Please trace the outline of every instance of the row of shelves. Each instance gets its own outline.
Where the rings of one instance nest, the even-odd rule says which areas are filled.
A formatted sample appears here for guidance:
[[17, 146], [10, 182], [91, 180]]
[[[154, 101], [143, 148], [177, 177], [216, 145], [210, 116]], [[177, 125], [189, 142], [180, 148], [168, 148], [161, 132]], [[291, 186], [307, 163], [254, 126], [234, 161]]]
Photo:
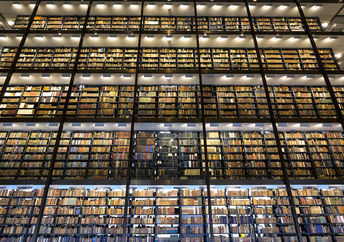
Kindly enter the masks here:
[[[203, 133], [198, 131], [135, 131], [131, 172], [130, 176], [135, 179], [153, 179], [157, 180], [172, 179], [184, 180], [195, 179], [201, 179], [206, 173], [206, 167], [208, 166], [212, 180], [243, 180], [274, 179], [281, 180], [283, 176], [282, 167], [274, 133], [269, 131], [207, 131], [207, 149], [205, 153]], [[128, 175], [128, 156], [130, 145], [130, 131], [63, 131], [58, 147], [52, 175], [54, 179], [109, 179], [113, 180], [124, 179]], [[344, 173], [344, 140], [342, 132], [289, 132], [280, 132], [280, 140], [282, 147], [282, 154], [286, 163], [288, 174], [291, 179], [324, 179], [343, 179]], [[1, 131], [0, 136], [0, 146], [1, 152], [0, 173], [1, 179], [46, 179], [48, 175], [57, 133], [53, 131]]]
[[[66, 115], [69, 117], [108, 117], [129, 118], [133, 115], [134, 85], [122, 86], [73, 86]], [[68, 86], [46, 86], [11, 86], [7, 88], [1, 106], [1, 116], [6, 117], [61, 117], [66, 99], [68, 90]]]
[[[80, 70], [136, 70], [138, 63], [141, 70], [198, 70], [198, 52], [196, 48], [113, 48], [109, 47], [105, 48], [89, 48], [83, 47], [81, 50], [77, 68]], [[259, 66], [257, 54], [255, 48], [199, 48], [201, 70], [258, 70]], [[67, 47], [61, 48], [43, 47], [45, 48], [29, 47], [24, 47], [21, 51], [19, 58], [16, 64], [16, 69], [73, 69], [78, 48]], [[260, 49], [263, 68], [269, 70], [315, 70], [319, 68], [316, 57], [312, 49], [301, 49]], [[335, 57], [332, 49], [319, 49], [320, 55], [325, 69], [330, 70], [336, 70], [340, 69]], [[0, 58], [0, 69], [7, 69], [12, 65], [17, 48], [7, 47], [3, 47]], [[139, 63], [136, 62], [139, 55], [140, 57]]]
[[[212, 226], [215, 241], [297, 241], [296, 236], [295, 221], [298, 225], [304, 241], [330, 241], [343, 239], [343, 222], [344, 212], [342, 208], [344, 204], [343, 186], [292, 186], [292, 197], [288, 196], [285, 186], [267, 186], [263, 185], [249, 186], [211, 186], [209, 198], [207, 188], [200, 186], [175, 186], [171, 185], [163, 187], [145, 186], [130, 186], [127, 194], [124, 187], [118, 186], [53, 186], [49, 188], [43, 213], [42, 222], [39, 229], [39, 241], [64, 239], [101, 240], [106, 238], [115, 241], [123, 239], [124, 231], [129, 241], [209, 241], [210, 226]], [[0, 191], [1, 195], [1, 209], [0, 218], [3, 222], [0, 227], [1, 231], [0, 236], [5, 239], [12, 239], [31, 238], [34, 230], [42, 194], [42, 188], [28, 186], [24, 187], [2, 187]], [[293, 219], [290, 198], [294, 201], [297, 221]], [[208, 201], [211, 201], [212, 224], [209, 215]], [[22, 228], [30, 228], [24, 234]], [[22, 213], [14, 212], [25, 209]]]
[[14, 186], [4, 187], [0, 187], [0, 219], [1, 223], [0, 228], [0, 236], [1, 240], [8, 241], [8, 240], [27, 241], [31, 239], [36, 227], [40, 210], [40, 206], [42, 202], [43, 196], [43, 186], [32, 186], [28, 186], [19, 188]]
[[[105, 85], [99, 86], [79, 85], [72, 87], [71, 94], [67, 108], [67, 117], [84, 118], [104, 117], [111, 118], [130, 118], [133, 113], [133, 104], [135, 96], [138, 104], [135, 115], [140, 118], [179, 118], [184, 119], [201, 117], [201, 103], [204, 102], [205, 118], [250, 118], [257, 119], [270, 117], [267, 99], [263, 86], [235, 86], [209, 85], [203, 86], [203, 99], [202, 101], [200, 87], [196, 85], [152, 85], [138, 86], [138, 93], [134, 95], [134, 85]], [[5, 118], [13, 117], [18, 118], [50, 118], [61, 117], [68, 92], [68, 86], [35, 85], [35, 86], [28, 85], [26, 86], [7, 86], [0, 108], [0, 117]], [[269, 86], [269, 93], [275, 118], [336, 118], [336, 112], [329, 93], [326, 87], [316, 86]], [[335, 94], [343, 112], [344, 87], [335, 87]]]
[[[196, 18], [191, 16], [182, 16], [178, 17], [166, 16], [143, 16], [143, 31], [196, 31]], [[141, 16], [90, 16], [86, 25], [86, 29], [91, 30], [104, 31], [108, 30], [119, 31], [140, 31]], [[250, 25], [249, 18], [245, 17], [219, 17], [197, 17], [198, 31], [250, 31]], [[82, 30], [85, 24], [85, 17], [81, 16], [45, 16], [35, 16], [30, 29], [33, 30]], [[253, 17], [252, 21], [255, 31], [270, 32], [274, 31], [279, 32], [286, 32], [305, 31], [301, 18], [295, 17]], [[13, 29], [25, 29], [28, 25], [30, 16], [22, 16], [20, 15], [16, 17]], [[307, 21], [311, 31], [321, 32], [322, 29], [319, 18], [313, 17], [308, 17]]]

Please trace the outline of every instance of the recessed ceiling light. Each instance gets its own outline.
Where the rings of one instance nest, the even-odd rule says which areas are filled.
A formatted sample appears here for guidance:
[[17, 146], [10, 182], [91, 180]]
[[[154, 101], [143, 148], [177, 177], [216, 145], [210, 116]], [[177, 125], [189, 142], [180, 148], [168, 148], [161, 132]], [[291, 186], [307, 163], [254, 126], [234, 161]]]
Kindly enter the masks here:
[[172, 36], [171, 35], [167, 35], [163, 37], [167, 40], [172, 40]]
[[21, 6], [21, 4], [17, 2], [13, 3], [12, 2], [12, 6], [16, 8], [20, 8]]
[[112, 7], [118, 8], [122, 7], [122, 4], [120, 3], [116, 3], [112, 5], [114, 6]]
[[107, 37], [111, 40], [113, 40], [117, 39], [117, 35], [110, 35]]
[[234, 4], [230, 4], [229, 7], [230, 9], [234, 9], [238, 8], [238, 5]]
[[44, 38], [44, 36], [42, 35], [36, 35], [34, 38], [38, 40], [43, 40]]
[[54, 8], [55, 6], [55, 4], [53, 3], [48, 3], [45, 5], [49, 8]]
[[64, 3], [63, 6], [65, 8], [71, 8], [72, 7], [71, 3]]

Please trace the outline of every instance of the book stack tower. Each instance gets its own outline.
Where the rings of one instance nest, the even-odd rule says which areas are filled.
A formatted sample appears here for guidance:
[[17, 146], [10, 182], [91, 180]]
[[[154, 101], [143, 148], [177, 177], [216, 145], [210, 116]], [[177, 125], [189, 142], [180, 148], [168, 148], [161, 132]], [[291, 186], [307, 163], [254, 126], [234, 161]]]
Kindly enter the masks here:
[[154, 0], [119, 1], [101, 0], [58, 0], [0, 1], [0, 241], [48, 242], [52, 241], [135, 242], [344, 242], [344, 78], [344, 26], [342, 18], [343, 3], [334, 0], [319, 1], [201, 0], [186, 1]]

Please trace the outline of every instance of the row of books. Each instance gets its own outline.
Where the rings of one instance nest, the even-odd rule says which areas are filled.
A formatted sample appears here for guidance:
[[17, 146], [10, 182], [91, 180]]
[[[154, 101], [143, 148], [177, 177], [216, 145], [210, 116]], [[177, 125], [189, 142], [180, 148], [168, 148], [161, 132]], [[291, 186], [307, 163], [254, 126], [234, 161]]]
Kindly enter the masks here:
[[[199, 87], [194, 85], [150, 85], [148, 86], [139, 86], [137, 97], [138, 106], [135, 115], [140, 118], [165, 118], [169, 117], [180, 118], [195, 118], [200, 117], [201, 104], [202, 100], [201, 94], [203, 94], [203, 100], [206, 118], [269, 118], [269, 107], [263, 86], [222, 86], [208, 85], [202, 87], [202, 93]], [[108, 86], [100, 86], [80, 85], [72, 87], [71, 95], [67, 109], [66, 117], [106, 117], [129, 118], [133, 115], [134, 91], [134, 85]], [[8, 86], [0, 107], [0, 117], [49, 117], [53, 118], [62, 116], [68, 90], [68, 86], [29, 85], [25, 86]], [[336, 112], [329, 93], [326, 87], [310, 86], [293, 87], [289, 86], [269, 86], [269, 92], [274, 116], [278, 118], [336, 118]], [[344, 99], [344, 93], [341, 87], [335, 87], [335, 93], [340, 105]]]
[[334, 86], [333, 88], [335, 96], [336, 96], [337, 103], [338, 103], [341, 110], [342, 114], [344, 114], [344, 88], [339, 86]]
[[[205, 152], [204, 145], [203, 133], [194, 131], [136, 131], [134, 135], [134, 146], [132, 170], [132, 177], [141, 178], [153, 177], [157, 179], [165, 178], [176, 179], [200, 178], [204, 175], [205, 163], [207, 157], [210, 174], [213, 179], [255, 179], [270, 178], [281, 179], [283, 175], [279, 154], [274, 134], [268, 131], [222, 132], [217, 131], [207, 132], [207, 152]], [[122, 131], [63, 131], [61, 137], [54, 166], [53, 175], [54, 179], [81, 179], [85, 178], [100, 179], [120, 179], [128, 175], [128, 157], [130, 142], [130, 132]], [[289, 176], [294, 179], [338, 179], [343, 177], [344, 173], [343, 165], [344, 155], [344, 138], [342, 132], [280, 132], [280, 139], [284, 159], [286, 163]], [[52, 131], [1, 131], [0, 136], [1, 161], [0, 166], [2, 179], [23, 179], [28, 176], [34, 179], [43, 179], [47, 177], [50, 166], [57, 133]]]
[[[250, 31], [250, 25], [249, 18], [245, 17], [237, 17], [233, 16], [229, 17], [204, 17], [182, 16], [178, 17], [166, 16], [144, 16], [142, 22], [143, 26], [143, 30], [150, 31], [196, 31], [196, 18], [197, 20], [198, 30], [203, 31]], [[86, 24], [87, 29], [92, 30], [139, 31], [141, 23], [141, 16], [90, 16]], [[50, 16], [36, 15], [31, 26], [31, 30], [82, 30], [85, 24], [85, 16]], [[254, 30], [267, 32], [278, 31], [284, 32], [305, 31], [301, 18], [297, 17], [253, 17], [252, 19]], [[17, 15], [13, 29], [22, 29], [27, 28], [30, 16]], [[318, 32], [322, 30], [319, 18], [315, 17], [307, 17], [307, 21], [311, 31]]]
[[[214, 233], [220, 236], [234, 236], [238, 234], [246, 236], [254, 235], [259, 237], [272, 235], [277, 238], [291, 237], [296, 235], [287, 191], [283, 186], [279, 187], [262, 186], [258, 187], [222, 186], [215, 186], [211, 188], [212, 217]], [[42, 222], [39, 232], [41, 237], [52, 236], [66, 236], [70, 238], [76, 235], [111, 234], [116, 237], [121, 235], [124, 230], [124, 205], [126, 191], [124, 187], [66, 187], [52, 186], [49, 190], [43, 214]], [[206, 188], [197, 186], [186, 187], [170, 186], [166, 188], [159, 187], [131, 186], [129, 192], [129, 199], [127, 215], [126, 230], [129, 235], [141, 234], [145, 236], [161, 234], [202, 235], [205, 227], [209, 233], [208, 201]], [[344, 220], [343, 200], [344, 190], [342, 186], [319, 187], [315, 186], [292, 186], [292, 194], [297, 216], [297, 222], [300, 226], [301, 232], [304, 237], [313, 240], [320, 236], [341, 236]], [[17, 236], [29, 236], [33, 234], [39, 210], [43, 188], [29, 187], [0, 188], [1, 198], [1, 211], [0, 215], [2, 236], [8, 237]], [[159, 214], [161, 209], [173, 209], [173, 215]], [[133, 205], [148, 200], [147, 205]], [[156, 204], [160, 200], [164, 201], [164, 205]], [[115, 205], [110, 201], [119, 201]], [[144, 214], [139, 211], [150, 211]]]
[[280, 136], [284, 158], [288, 161], [288, 168], [290, 176], [300, 179], [308, 179], [311, 177], [321, 179], [335, 179], [341, 177], [343, 164], [343, 154], [341, 150], [341, 142], [337, 138], [341, 136], [341, 134], [337, 132], [313, 132], [309, 133], [297, 132], [282, 132]]
[[[203, 70], [257, 70], [259, 66], [257, 54], [255, 48], [200, 48], [200, 62], [198, 65], [198, 50], [195, 48], [117, 48], [114, 47], [92, 48], [82, 47], [78, 61], [78, 69], [83, 70], [99, 70], [103, 69], [112, 70], [135, 70], [137, 67], [137, 59], [140, 55], [139, 68], [143, 70], [155, 70], [196, 69], [200, 68]], [[77, 52], [77, 48], [73, 47], [43, 47], [39, 48], [35, 47], [24, 47], [21, 51], [19, 58], [16, 64], [16, 69], [41, 69], [45, 68], [58, 69], [73, 69]], [[312, 49], [272, 49], [260, 49], [264, 69], [281, 70], [313, 70], [319, 68], [316, 57]], [[339, 67], [333, 53], [333, 49], [319, 49], [322, 61], [326, 70], [337, 70]], [[9, 47], [3, 47], [0, 58], [0, 69], [8, 69], [13, 61], [17, 48]]]
[[0, 230], [1, 234], [0, 237], [5, 240], [21, 240], [29, 240], [34, 233], [36, 224], [38, 219], [40, 205], [42, 200], [43, 192], [43, 188], [39, 187], [24, 186], [22, 187], [0, 187], [0, 222], [1, 220]]
[[339, 238], [342, 233], [343, 225], [344, 221], [343, 218], [343, 188], [334, 186], [327, 188], [319, 188], [315, 186], [307, 187], [300, 188], [296, 187], [292, 189], [292, 193], [296, 210], [297, 217], [303, 234], [330, 235]]
[[118, 179], [122, 179], [128, 175], [128, 156], [130, 141], [130, 132], [122, 131], [117, 131], [115, 132], [64, 132], [61, 137], [60, 144], [58, 150], [58, 154], [56, 158], [56, 162], [54, 166], [53, 175], [55, 179], [67, 178], [68, 179], [82, 179], [88, 177], [92, 179], [106, 179], [110, 177]]
[[[275, 237], [296, 236], [294, 224], [286, 189], [282, 187], [278, 188], [260, 188], [214, 187], [211, 192], [212, 210], [214, 233], [224, 236], [232, 236], [236, 234], [254, 234], [258, 236], [271, 235]], [[203, 234], [203, 224], [208, 220], [207, 191], [203, 188], [185, 188], [171, 187], [166, 189], [162, 188], [144, 188], [139, 186], [131, 188], [129, 194], [130, 198], [127, 225], [129, 234], [145, 234], [145, 236], [160, 234]], [[329, 209], [337, 208], [341, 209], [343, 202], [343, 188], [339, 187], [317, 189], [319, 188], [292, 188], [299, 224], [303, 235], [311, 240], [323, 233], [336, 236], [342, 232], [331, 232], [330, 226], [337, 227], [344, 222], [340, 220], [324, 220], [327, 216], [342, 219], [344, 211], [340, 210], [333, 216]], [[106, 231], [113, 226], [119, 234], [123, 229], [123, 221], [118, 224], [111, 224], [102, 217], [96, 217], [86, 209], [78, 210], [78, 216], [87, 217], [93, 221], [83, 232], [92, 234], [95, 229], [101, 229]], [[42, 235], [46, 231], [64, 234], [73, 234], [78, 232], [70, 232], [76, 225], [71, 224], [67, 226], [63, 224], [57, 224], [53, 227], [50, 223], [43, 223]], [[166, 202], [170, 201], [170, 206], [167, 202], [163, 208], [173, 210], [168, 216], [159, 212], [162, 208], [156, 203], [163, 195], [173, 194], [173, 197], [163, 198]], [[64, 214], [58, 213], [53, 214], [47, 210], [43, 218], [56, 216], [55, 220], [60, 220]], [[131, 204], [147, 200], [149, 204], [139, 206]], [[87, 190], [78, 188], [78, 194], [86, 194]], [[69, 207], [85, 207], [85, 205], [76, 205], [72, 202]], [[72, 221], [73, 214], [66, 214], [64, 219], [68, 218]], [[310, 200], [324, 201], [319, 206]], [[107, 188], [103, 198], [110, 198], [106, 194], [111, 190]], [[56, 209], [64, 209], [60, 204], [55, 204]], [[106, 209], [96, 208], [106, 211], [112, 205], [106, 204]], [[59, 194], [59, 188], [54, 188], [54, 193]], [[57, 197], [48, 197], [48, 199], [66, 199]], [[89, 197], [80, 197], [86, 202]], [[184, 197], [191, 194], [195, 197]], [[224, 203], [217, 203], [220, 199]], [[78, 224], [78, 219], [73, 223]], [[189, 203], [183, 203], [186, 199]], [[122, 213], [117, 215], [123, 217]], [[191, 200], [194, 205], [190, 205]], [[319, 217], [320, 213], [324, 217]]]
[[[63, 132], [61, 138], [55, 165], [54, 174], [55, 178], [66, 177], [70, 177], [75, 179], [83, 177], [102, 178], [107, 178], [108, 176], [119, 177], [127, 176], [127, 153], [129, 149], [130, 132], [101, 132], [77, 133]], [[39, 131], [24, 132], [0, 132], [1, 152], [1, 160], [0, 167], [3, 168], [1, 175], [4, 179], [24, 179], [27, 177], [34, 179], [47, 179], [57, 132]], [[77, 152], [84, 152], [78, 155]], [[87, 150], [88, 154], [84, 154]]]

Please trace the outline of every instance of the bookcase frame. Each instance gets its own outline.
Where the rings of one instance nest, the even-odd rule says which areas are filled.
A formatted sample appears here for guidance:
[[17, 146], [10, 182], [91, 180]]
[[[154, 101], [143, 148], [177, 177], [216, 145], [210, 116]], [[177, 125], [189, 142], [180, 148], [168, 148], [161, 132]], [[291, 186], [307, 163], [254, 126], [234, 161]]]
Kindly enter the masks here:
[[[210, 185], [214, 183], [211, 179], [209, 171], [208, 149], [206, 124], [208, 121], [205, 117], [205, 98], [203, 86], [202, 74], [207, 73], [202, 71], [200, 58], [202, 53], [198, 41], [200, 36], [203, 32], [199, 27], [196, 21], [194, 34], [197, 36], [197, 47], [195, 50], [198, 61], [195, 61], [195, 68], [194, 72], [199, 75], [200, 83], [200, 98], [197, 98], [197, 107], [201, 107], [200, 114], [203, 131], [204, 149], [206, 164], [204, 178], [197, 181], [182, 181], [181, 184], [201, 184], [207, 186], [207, 195], [210, 230], [209, 236], [211, 241], [214, 235], [212, 217], [210, 189]], [[305, 72], [289, 71], [289, 73], [311, 73], [323, 75], [333, 103], [336, 111], [337, 119], [330, 122], [340, 122], [344, 128], [344, 119], [334, 91], [329, 79], [328, 75], [332, 73], [343, 74], [343, 71], [327, 71], [321, 60], [321, 55], [314, 41], [309, 25], [299, 2], [295, 1], [301, 16], [301, 20], [305, 28], [305, 32], [310, 39], [319, 70], [303, 71]], [[76, 73], [88, 71], [78, 69], [79, 58], [82, 54], [82, 46], [85, 35], [90, 32], [85, 24], [81, 31], [75, 31], [81, 33], [80, 42], [76, 52], [76, 61], [71, 69], [65, 72], [71, 73], [70, 83], [63, 110], [62, 115], [59, 119], [59, 128], [57, 132], [56, 141], [53, 152], [51, 165], [49, 168], [49, 174], [53, 173], [53, 164], [55, 163], [58, 150], [58, 144], [61, 139], [64, 123], [68, 120], [67, 115], [68, 106], [70, 101]], [[288, 73], [288, 71], [265, 70], [262, 60], [256, 36], [259, 32], [255, 31], [247, 1], [244, 1], [248, 13], [248, 17], [250, 25], [250, 32], [253, 38], [255, 44], [254, 49], [257, 54], [258, 60], [257, 69], [252, 72], [261, 74], [266, 95], [270, 114], [273, 114], [272, 103], [269, 97], [268, 86], [266, 80], [266, 74], [273, 73]], [[0, 101], [2, 102], [6, 90], [9, 85], [12, 75], [17, 72], [16, 67], [26, 39], [29, 33], [38, 32], [31, 29], [31, 27], [41, 1], [37, 0], [35, 7], [28, 21], [28, 26], [24, 31], [23, 37], [13, 57], [13, 60], [7, 71], [8, 74], [0, 94]], [[37, 240], [42, 219], [47, 196], [50, 185], [55, 184], [73, 184], [73, 182], [62, 181], [53, 181], [49, 176], [47, 181], [13, 181], [13, 184], [17, 183], [28, 184], [45, 184], [36, 227], [34, 234], [34, 240]], [[290, 185], [295, 183], [289, 180], [287, 169], [285, 165], [286, 161], [283, 157], [281, 141], [277, 138], [276, 143], [281, 160], [284, 178], [281, 183], [286, 184], [289, 199], [296, 228], [296, 233], [301, 242], [302, 235], [298, 225], [294, 202], [293, 202]], [[140, 181], [133, 181], [129, 175], [125, 181], [99, 181], [101, 182], [87, 180], [74, 182], [78, 184], [93, 184], [97, 183], [112, 184], [126, 184], [125, 209], [130, 206], [129, 186]], [[134, 137], [134, 125], [138, 120], [135, 113], [138, 108], [138, 96], [134, 98], [133, 105], [134, 115], [130, 118], [131, 127], [130, 148], [129, 152], [128, 171], [131, 171], [133, 162], [132, 157], [133, 157]], [[139, 51], [135, 68], [130, 72], [135, 74], [134, 94], [137, 95], [138, 91], [138, 74], [142, 72], [139, 64], [143, 53]], [[271, 115], [269, 120], [273, 125], [273, 133], [279, 138], [277, 127], [278, 119]], [[141, 48], [141, 36], [145, 32], [143, 24], [143, 17], [140, 22], [138, 50]], [[93, 0], [88, 1], [88, 9], [85, 18], [86, 23], [91, 16], [90, 11]], [[248, 71], [238, 70], [231, 70], [230, 73], [248, 73]], [[297, 118], [293, 121], [300, 122], [308, 122], [308, 119]], [[343, 181], [337, 180], [335, 181], [322, 181], [325, 183], [343, 183]], [[196, 1], [194, 0], [193, 3], [196, 19], [197, 15]], [[143, 13], [144, 0], [141, 0], [141, 17]], [[146, 183], [153, 184], [157, 184], [160, 182], [147, 180]], [[30, 68], [22, 72], [35, 72], [36, 70]], [[249, 184], [249, 181], [240, 181], [241, 184]], [[218, 183], [229, 184], [230, 182], [215, 181]], [[310, 182], [320, 183], [319, 178]], [[263, 185], [272, 181], [260, 181]], [[57, 31], [41, 31], [47, 33], [54, 33]], [[8, 121], [18, 121], [13, 118], [9, 118]], [[23, 121], [31, 121], [33, 120], [24, 118]], [[166, 33], [163, 31], [157, 31], [154, 33]], [[8, 181], [0, 181], [4, 184], [8, 184]], [[223, 73], [223, 71], [216, 71], [213, 73]], [[127, 216], [127, 209], [124, 210], [125, 216]], [[125, 239], [129, 235], [124, 232]], [[126, 228], [127, 224], [125, 219], [124, 225]], [[167, 71], [162, 71], [162, 73], [170, 73]], [[184, 122], [190, 122], [186, 118]], [[172, 181], [166, 181], [167, 184]]]

